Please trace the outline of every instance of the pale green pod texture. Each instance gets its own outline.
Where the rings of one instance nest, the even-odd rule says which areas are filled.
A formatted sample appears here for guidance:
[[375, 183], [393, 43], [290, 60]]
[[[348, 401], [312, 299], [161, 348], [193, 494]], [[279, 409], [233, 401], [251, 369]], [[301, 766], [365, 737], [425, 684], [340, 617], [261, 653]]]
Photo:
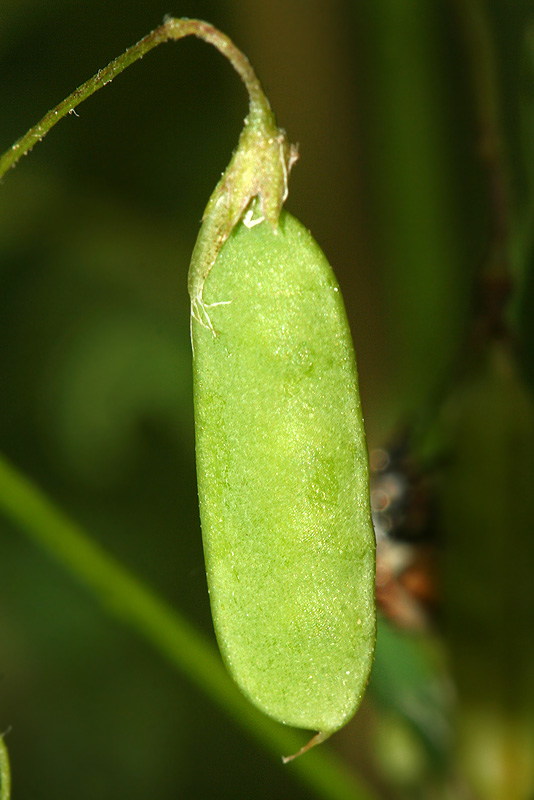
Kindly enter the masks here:
[[351, 338], [339, 287], [325, 256], [307, 230], [283, 210], [276, 235], [265, 221], [249, 229], [241, 222], [225, 244], [207, 278], [202, 295], [215, 332], [193, 320], [194, 384], [198, 484], [206, 568], [215, 630], [224, 659], [240, 688], [262, 711], [289, 725], [324, 732], [334, 732], [348, 721], [360, 703], [371, 668], [375, 637], [374, 587], [375, 543], [369, 507], [368, 460]]

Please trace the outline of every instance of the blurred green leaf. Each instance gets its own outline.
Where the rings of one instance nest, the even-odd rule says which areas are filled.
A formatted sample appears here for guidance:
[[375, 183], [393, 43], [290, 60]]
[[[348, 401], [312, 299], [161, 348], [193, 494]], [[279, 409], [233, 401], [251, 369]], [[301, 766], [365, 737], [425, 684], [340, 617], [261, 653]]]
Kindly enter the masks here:
[[375, 661], [369, 687], [372, 698], [391, 715], [393, 713], [408, 723], [426, 751], [426, 757], [431, 760], [436, 768], [443, 769], [448, 761], [452, 733], [449, 720], [449, 703], [444, 660], [438, 640], [430, 637], [399, 631], [380, 618], [379, 623]]
[[[534, 401], [520, 379], [512, 354], [498, 342], [490, 347], [446, 404], [445, 419], [451, 451], [444, 472], [440, 502], [447, 545], [444, 566], [447, 636], [453, 673], [459, 695], [457, 714], [460, 736], [458, 745], [461, 759], [478, 792], [485, 798], [526, 798], [534, 783], [534, 728], [534, 638], [534, 597], [531, 581], [534, 564], [534, 496], [531, 485], [534, 468]], [[493, 769], [488, 771], [481, 760], [481, 740], [492, 758]]]
[[81, 319], [78, 330], [71, 329], [69, 337], [61, 351], [54, 353], [43, 369], [43, 384], [45, 416], [50, 444], [63, 458], [67, 467], [76, 471], [82, 479], [105, 486], [126, 479], [140, 453], [136, 440], [142, 421], [154, 419], [179, 448], [193, 449], [189, 416], [191, 356], [189, 344], [178, 337], [175, 326], [164, 330], [161, 316], [137, 313], [129, 315], [106, 310]]

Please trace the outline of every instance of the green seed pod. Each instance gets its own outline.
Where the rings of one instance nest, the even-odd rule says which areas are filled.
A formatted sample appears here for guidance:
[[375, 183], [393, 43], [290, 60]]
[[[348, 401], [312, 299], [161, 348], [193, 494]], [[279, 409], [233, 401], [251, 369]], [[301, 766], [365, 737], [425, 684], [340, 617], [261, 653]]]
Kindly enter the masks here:
[[371, 667], [375, 637], [374, 591], [375, 543], [369, 507], [368, 461], [352, 342], [339, 287], [326, 258], [308, 231], [283, 209], [276, 233], [266, 221], [252, 220], [250, 214], [236, 226], [218, 254], [202, 287], [202, 304], [209, 324], [193, 316], [192, 326], [197, 467], [204, 550], [214, 626], [222, 654], [236, 682], [253, 703], [280, 722], [321, 732], [321, 740], [348, 722], [361, 701]]

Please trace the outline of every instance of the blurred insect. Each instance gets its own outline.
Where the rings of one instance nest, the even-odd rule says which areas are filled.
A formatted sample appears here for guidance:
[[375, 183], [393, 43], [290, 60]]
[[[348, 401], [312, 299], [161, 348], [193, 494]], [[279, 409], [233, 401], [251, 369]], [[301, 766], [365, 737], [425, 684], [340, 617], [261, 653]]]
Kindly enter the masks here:
[[377, 543], [376, 599], [381, 612], [395, 624], [403, 628], [416, 631], [427, 630], [435, 621], [438, 608], [437, 551], [436, 530], [431, 478], [417, 464], [410, 450], [409, 434], [402, 434], [388, 448], [376, 448], [370, 453], [371, 501], [372, 515]]

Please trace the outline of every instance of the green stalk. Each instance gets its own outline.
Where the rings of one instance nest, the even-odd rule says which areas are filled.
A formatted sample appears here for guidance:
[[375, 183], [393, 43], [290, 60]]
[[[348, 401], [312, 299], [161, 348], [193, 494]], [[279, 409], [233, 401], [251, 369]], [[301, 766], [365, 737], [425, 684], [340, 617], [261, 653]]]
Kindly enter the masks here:
[[465, 259], [458, 233], [455, 192], [451, 177], [455, 178], [447, 127], [450, 123], [444, 110], [446, 97], [440, 57], [440, 5], [433, 0], [377, 0], [362, 4], [362, 17], [367, 28], [366, 34], [374, 45], [369, 73], [370, 101], [366, 122], [369, 126], [368, 156], [374, 191], [373, 219], [376, 223], [376, 250], [384, 267], [385, 293], [391, 330], [392, 368], [389, 389], [391, 404], [388, 415], [392, 422], [417, 416], [438, 397], [456, 356], [466, 312], [468, 276], [462, 263]]
[[[90, 539], [86, 533], [25, 477], [0, 456], [0, 507], [5, 515], [48, 552], [86, 587], [107, 612], [144, 639], [266, 749], [280, 759], [282, 753], [294, 753], [303, 745], [303, 737], [265, 717], [248, 702], [230, 679], [214, 646], [198, 633], [178, 611], [172, 608]], [[296, 760], [288, 769], [320, 797], [330, 800], [372, 800], [374, 794], [338, 759], [324, 748]], [[0, 766], [6, 771], [7, 758], [0, 749]], [[8, 800], [9, 795], [0, 794], [0, 800]]]
[[11, 786], [10, 767], [7, 749], [2, 735], [0, 735], [0, 800], [10, 800], [11, 792]]

